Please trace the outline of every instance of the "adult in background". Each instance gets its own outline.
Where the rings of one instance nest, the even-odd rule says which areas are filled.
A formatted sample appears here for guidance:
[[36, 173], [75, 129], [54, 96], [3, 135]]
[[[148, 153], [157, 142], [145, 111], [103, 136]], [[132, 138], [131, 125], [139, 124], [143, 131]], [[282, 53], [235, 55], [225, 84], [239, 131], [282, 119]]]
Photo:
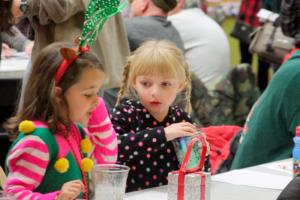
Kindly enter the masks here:
[[[11, 8], [12, 17], [7, 17], [6, 22], [18, 21], [21, 17], [29, 17], [35, 32], [35, 43], [33, 48], [32, 59], [35, 59], [36, 54], [44, 47], [51, 43], [60, 41], [71, 42], [77, 37], [81, 35], [84, 19], [84, 12], [89, 2], [90, 1], [72, 0], [53, 0], [49, 1], [27, 0], [15, 0], [9, 1], [10, 3], [9, 8]], [[107, 104], [110, 104], [112, 98], [116, 97], [119, 85], [120, 85], [122, 69], [126, 58], [129, 54], [129, 49], [121, 14], [116, 15], [116, 16], [109, 18], [105, 24], [103, 29], [97, 37], [96, 42], [90, 47], [104, 63], [106, 75], [106, 79], [104, 82], [104, 88], [109, 88], [109, 95], [104, 95]], [[23, 88], [26, 84], [28, 75], [31, 70], [29, 67], [23, 81]]]
[[[300, 67], [300, 50], [296, 50], [290, 59], [284, 63], [274, 75], [265, 91], [256, 103], [249, 114], [246, 124], [245, 124], [241, 140], [232, 167], [234, 169], [241, 168], [264, 163], [283, 159], [291, 157], [296, 127], [300, 124]], [[300, 5], [298, 0], [283, 0], [281, 10], [282, 16], [281, 26], [284, 33], [296, 39], [296, 46], [299, 46], [300, 43], [296, 36], [300, 34]]]
[[168, 12], [172, 10], [177, 5], [177, 0], [134, 0], [131, 4], [130, 14], [129, 18], [124, 20], [126, 29], [128, 35], [128, 39], [131, 51], [135, 50], [144, 42], [150, 39], [154, 39], [161, 40], [163, 39], [168, 40], [176, 44], [178, 48], [184, 51], [183, 43], [178, 32], [175, 28], [167, 18]]
[[[261, 0], [242, 0], [238, 17], [237, 16], [238, 20], [241, 20], [244, 24], [248, 25], [254, 29], [261, 25], [260, 24], [258, 17], [256, 16], [258, 12], [261, 8], [262, 4]], [[257, 73], [258, 85], [261, 91], [264, 91], [268, 84], [268, 72], [270, 65], [270, 63], [268, 63], [260, 59], [258, 59], [258, 71]], [[239, 40], [239, 44], [241, 57], [241, 63], [247, 63], [251, 65], [252, 63], [253, 58], [253, 54], [249, 52], [249, 43], [241, 40]]]
[[179, 32], [184, 44], [185, 56], [191, 70], [199, 79], [203, 81], [208, 88], [212, 88], [219, 79], [230, 70], [230, 50], [228, 40], [222, 28], [212, 19], [205, 14], [200, 8], [200, 0], [180, 0], [174, 10], [169, 14], [171, 14], [168, 18]]
[[12, 51], [11, 49], [14, 49], [18, 51], [24, 51], [27, 55], [31, 55], [32, 49], [34, 42], [30, 40], [24, 35], [21, 32], [16, 26], [12, 26], [9, 30], [10, 31], [2, 31], [1, 34], [3, 44], [2, 45], [2, 50], [1, 57], [4, 58], [8, 57], [11, 55]]

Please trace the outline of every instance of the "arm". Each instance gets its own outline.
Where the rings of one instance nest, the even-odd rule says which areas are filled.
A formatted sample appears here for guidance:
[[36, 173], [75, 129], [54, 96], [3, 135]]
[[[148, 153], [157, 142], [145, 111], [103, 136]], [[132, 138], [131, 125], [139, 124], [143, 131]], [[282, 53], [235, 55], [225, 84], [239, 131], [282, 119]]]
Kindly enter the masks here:
[[15, 49], [18, 51], [25, 51], [26, 46], [33, 42], [31, 41], [23, 35], [17, 27], [13, 26], [11, 29], [12, 34], [11, 34], [7, 32], [2, 32], [1, 34], [3, 42], [9, 45], [11, 49], [12, 48]]
[[115, 163], [117, 159], [117, 140], [115, 131], [112, 126], [105, 104], [102, 98], [99, 98], [99, 104], [92, 114], [90, 119], [88, 123], [88, 130], [90, 133], [89, 137], [95, 147], [93, 151], [92, 156], [96, 159], [97, 163]]
[[166, 139], [164, 129], [164, 127], [160, 126], [151, 129], [147, 129], [139, 131], [131, 130], [135, 127], [140, 125], [135, 120], [135, 118], [128, 107], [127, 108], [120, 105], [119, 107], [115, 108], [112, 114], [111, 119], [114, 127], [117, 133], [118, 141], [118, 150], [119, 148], [118, 160], [122, 163], [126, 162], [131, 159], [135, 156], [146, 154], [152, 151], [156, 151], [161, 148], [161, 144], [166, 143]]
[[4, 189], [8, 192], [15, 194], [17, 200], [28, 199], [36, 199], [53, 200], [58, 193], [58, 191], [53, 192], [45, 194], [38, 193], [32, 191], [38, 187], [42, 180], [46, 172], [50, 157], [47, 145], [38, 137], [33, 135], [29, 135], [20, 141], [16, 145], [8, 155], [7, 161], [8, 165], [9, 173], [5, 184]]

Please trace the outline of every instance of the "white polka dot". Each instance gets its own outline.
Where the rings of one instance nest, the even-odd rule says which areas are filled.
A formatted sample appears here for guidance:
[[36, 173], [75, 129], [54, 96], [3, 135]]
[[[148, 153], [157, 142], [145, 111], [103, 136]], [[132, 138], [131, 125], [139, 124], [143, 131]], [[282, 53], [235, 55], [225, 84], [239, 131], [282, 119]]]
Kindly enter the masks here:
[[150, 168], [146, 168], [146, 171], [149, 172], [151, 171]]
[[159, 146], [164, 147], [166, 145], [163, 143]]
[[130, 154], [129, 159], [133, 159], [133, 155], [131, 155]]
[[133, 152], [134, 155], [138, 155], [138, 152], [136, 151]]
[[131, 183], [135, 183], [135, 180], [133, 179], [131, 179]]
[[144, 137], [147, 138], [148, 136], [148, 134], [145, 134]]
[[166, 164], [167, 167], [170, 167], [170, 163], [168, 161]]
[[140, 160], [140, 164], [143, 165], [144, 163], [144, 161], [142, 160]]
[[160, 159], [164, 159], [164, 155], [160, 155]]

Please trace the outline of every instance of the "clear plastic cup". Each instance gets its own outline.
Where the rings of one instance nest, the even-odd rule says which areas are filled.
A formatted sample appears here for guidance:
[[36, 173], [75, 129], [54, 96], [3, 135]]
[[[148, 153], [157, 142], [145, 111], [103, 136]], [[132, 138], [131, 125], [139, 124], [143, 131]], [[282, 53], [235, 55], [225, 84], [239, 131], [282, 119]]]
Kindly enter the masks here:
[[100, 165], [95, 165], [93, 173], [93, 182], [95, 190], [95, 200], [123, 200], [124, 196], [125, 196], [126, 182], [128, 176], [129, 168], [129, 167], [123, 165], [111, 164], [98, 164]]

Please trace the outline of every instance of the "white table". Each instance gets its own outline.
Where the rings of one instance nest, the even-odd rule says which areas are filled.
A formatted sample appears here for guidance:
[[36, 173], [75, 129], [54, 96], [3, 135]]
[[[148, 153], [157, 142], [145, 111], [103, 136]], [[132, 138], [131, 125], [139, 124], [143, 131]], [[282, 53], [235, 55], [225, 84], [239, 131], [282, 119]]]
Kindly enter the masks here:
[[[278, 187], [277, 189], [263, 188], [260, 186], [255, 187], [255, 186], [232, 184], [218, 181], [214, 180], [221, 177], [217, 175], [212, 177], [211, 192], [211, 200], [275, 200], [278, 196], [284, 187], [292, 178], [292, 174], [290, 169], [288, 170], [278, 168], [273, 168], [275, 163], [275, 165], [282, 163], [281, 161], [273, 163], [255, 166], [255, 167], [246, 168], [233, 173], [241, 173], [241, 179], [243, 179], [245, 172], [255, 173], [273, 177], [274, 181], [281, 180], [285, 180], [280, 190]], [[167, 186], [163, 186], [161, 187], [153, 188], [135, 192], [127, 193], [125, 200], [167, 200]], [[231, 172], [225, 172], [222, 176], [232, 177]], [[262, 184], [264, 176], [255, 181]], [[289, 160], [287, 165], [291, 165], [291, 160]], [[287, 163], [286, 159], [284, 162]]]
[[8, 59], [4, 59], [0, 61], [0, 77], [1, 81], [3, 79], [5, 80], [10, 79], [8, 80], [14, 79], [14, 80], [18, 79], [22, 79], [24, 73], [29, 61], [29, 58], [23, 55], [17, 55]]

